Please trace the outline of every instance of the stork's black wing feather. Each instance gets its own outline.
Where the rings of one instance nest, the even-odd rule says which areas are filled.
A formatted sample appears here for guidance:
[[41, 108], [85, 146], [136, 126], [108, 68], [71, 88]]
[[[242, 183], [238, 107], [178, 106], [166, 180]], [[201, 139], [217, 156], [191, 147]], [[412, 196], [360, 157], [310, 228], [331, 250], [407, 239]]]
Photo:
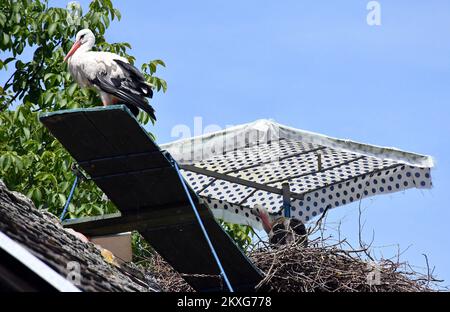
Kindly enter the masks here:
[[152, 106], [147, 101], [146, 97], [152, 97], [153, 93], [152, 89], [146, 82], [143, 76], [135, 67], [120, 60], [114, 60], [122, 69], [125, 75], [122, 77], [109, 78], [105, 73], [98, 73], [95, 79], [91, 80], [91, 82], [103, 91], [116, 97], [128, 105], [126, 106], [132, 105], [145, 111], [152, 119], [156, 120], [155, 112]]
[[121, 67], [123, 71], [129, 75], [131, 79], [131, 81], [135, 83], [134, 88], [136, 90], [143, 92], [143, 95], [147, 97], [152, 98], [153, 96], [153, 91], [150, 86], [149, 86], [145, 80], [145, 78], [142, 74], [137, 68], [132, 65], [117, 59], [113, 60]]
[[294, 218], [290, 219], [289, 225], [296, 235], [300, 236], [300, 238], [302, 241], [303, 246], [306, 247], [308, 246], [308, 236], [307, 238], [308, 233], [305, 226], [303, 222], [297, 219], [292, 219]]

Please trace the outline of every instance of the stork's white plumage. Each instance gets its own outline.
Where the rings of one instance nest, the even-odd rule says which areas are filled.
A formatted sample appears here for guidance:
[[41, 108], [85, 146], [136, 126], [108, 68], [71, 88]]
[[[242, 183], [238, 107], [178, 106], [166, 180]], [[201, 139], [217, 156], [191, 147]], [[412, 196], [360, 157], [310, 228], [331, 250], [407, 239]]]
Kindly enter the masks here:
[[103, 105], [110, 105], [120, 103], [125, 103], [136, 116], [140, 108], [156, 120], [153, 107], [148, 103], [147, 98], [151, 98], [153, 94], [151, 86], [137, 68], [130, 64], [127, 59], [116, 54], [108, 52], [95, 52], [91, 50], [95, 43], [95, 37], [92, 31], [88, 29], [83, 29], [77, 33], [75, 43], [64, 59], [68, 64], [70, 73], [77, 83], [82, 87], [93, 87], [99, 92]]

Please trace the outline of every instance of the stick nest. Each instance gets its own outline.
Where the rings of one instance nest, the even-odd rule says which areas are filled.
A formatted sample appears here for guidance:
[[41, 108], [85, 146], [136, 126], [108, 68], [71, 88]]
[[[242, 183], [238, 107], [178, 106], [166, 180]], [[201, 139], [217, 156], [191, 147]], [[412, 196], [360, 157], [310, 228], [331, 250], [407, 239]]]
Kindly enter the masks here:
[[[264, 274], [264, 278], [257, 287], [257, 291], [280, 292], [425, 292], [434, 290], [431, 286], [436, 280], [430, 275], [422, 275], [414, 271], [405, 263], [396, 262], [391, 260], [380, 260], [375, 263], [364, 260], [364, 250], [342, 250], [337, 245], [329, 246], [323, 246], [313, 241], [307, 249], [298, 243], [292, 243], [288, 245], [264, 247], [258, 249], [250, 253], [250, 258]], [[151, 271], [156, 277], [158, 282], [165, 291], [172, 292], [188, 292], [193, 290], [184, 280], [182, 276], [171, 268], [158, 254], [152, 258]]]

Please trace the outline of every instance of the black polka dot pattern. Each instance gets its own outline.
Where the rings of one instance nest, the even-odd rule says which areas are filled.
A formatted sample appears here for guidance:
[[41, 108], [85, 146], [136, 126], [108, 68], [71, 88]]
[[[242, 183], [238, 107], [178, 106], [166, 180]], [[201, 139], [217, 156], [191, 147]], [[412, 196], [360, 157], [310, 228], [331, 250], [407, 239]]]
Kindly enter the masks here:
[[189, 171], [181, 170], [181, 172], [183, 176], [187, 182], [193, 189], [193, 190], [197, 192], [201, 190], [207, 185], [213, 181], [214, 179], [205, 175], [200, 174]]
[[254, 207], [255, 204], [258, 204], [264, 207], [271, 213], [278, 213], [282, 208], [283, 204], [283, 200], [281, 195], [276, 194], [264, 191], [259, 190], [255, 192], [254, 192], [251, 197], [248, 198], [243, 204], [250, 207]]
[[402, 191], [411, 188], [431, 188], [432, 185], [430, 172], [430, 168], [420, 168], [401, 165], [393, 169], [386, 170], [345, 181], [331, 186], [327, 186], [309, 193], [305, 194], [303, 201], [299, 200], [293, 200], [291, 213], [304, 222], [306, 222], [325, 211], [326, 208], [330, 209], [355, 202], [370, 196], [386, 194]]
[[[389, 161], [384, 161], [371, 157], [365, 157], [365, 158], [354, 161], [350, 163], [327, 170], [323, 172], [315, 173], [298, 178], [295, 178], [289, 181], [291, 187], [291, 191], [299, 193], [303, 193], [317, 188], [336, 183], [337, 182], [358, 176], [362, 174], [367, 174], [375, 170], [379, 170], [387, 166], [390, 166], [396, 163]], [[283, 182], [282, 182], [269, 185], [280, 188]]]
[[228, 173], [232, 171], [242, 170], [248, 167], [260, 164], [275, 162], [282, 158], [288, 157], [300, 153], [305, 152], [319, 148], [318, 145], [293, 141], [281, 140], [263, 144], [228, 152], [223, 155], [217, 155], [206, 160], [195, 164], [197, 167], [221, 173]]
[[239, 203], [247, 197], [255, 189], [248, 187], [242, 185], [221, 180], [216, 180], [205, 189], [198, 194], [200, 195], [209, 197], [234, 203]]
[[254, 182], [266, 184], [275, 181], [284, 180], [290, 177], [306, 175], [312, 172], [318, 171], [318, 155], [320, 152], [321, 162], [322, 160], [321, 171], [338, 165], [357, 158], [359, 155], [344, 152], [340, 153], [330, 149], [325, 149], [323, 150], [310, 152], [280, 160], [254, 168], [246, 169], [236, 172], [230, 173], [230, 175], [240, 178], [247, 179]]
[[[405, 165], [393, 160], [368, 156], [309, 143], [284, 139], [231, 151], [221, 155], [217, 155], [193, 165], [201, 168], [281, 189], [283, 183], [289, 182], [292, 193], [304, 194], [304, 200], [293, 199], [291, 214], [305, 223], [322, 214], [325, 210], [353, 203], [370, 196], [393, 193], [411, 188], [432, 188], [430, 168], [422, 168]], [[231, 222], [248, 224], [261, 229], [260, 222], [252, 210], [256, 203], [266, 207], [271, 214], [282, 214], [282, 196], [243, 185], [215, 179], [207, 176], [183, 170], [183, 175], [192, 188], [206, 199], [215, 216]]]

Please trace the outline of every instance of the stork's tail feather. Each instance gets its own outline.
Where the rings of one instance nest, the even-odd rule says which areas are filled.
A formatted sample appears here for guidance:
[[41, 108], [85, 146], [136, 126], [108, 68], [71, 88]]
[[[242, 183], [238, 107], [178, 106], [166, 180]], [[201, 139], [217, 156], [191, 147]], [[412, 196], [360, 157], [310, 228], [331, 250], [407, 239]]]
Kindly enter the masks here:
[[155, 111], [152, 106], [147, 103], [144, 105], [140, 105], [142, 104], [137, 105], [125, 102], [125, 106], [129, 109], [134, 116], [137, 117], [139, 113], [139, 108], [140, 108], [148, 114], [152, 119], [156, 121]]
[[135, 117], [137, 117], [139, 113], [139, 108], [138, 108], [135, 106], [131, 104], [125, 103], [125, 105], [131, 112]]
[[140, 101], [136, 103], [136, 107], [137, 106], [144, 111], [155, 121], [156, 121], [155, 111], [153, 107], [146, 101]]
[[154, 97], [153, 96], [153, 92], [152, 85], [146, 82], [140, 85], [140, 86], [144, 96], [150, 98]]
[[120, 94], [127, 104], [131, 105], [137, 108], [137, 109], [141, 109], [147, 113], [152, 119], [156, 121], [155, 111], [154, 109], [148, 102], [144, 97], [137, 96], [137, 95], [120, 92]]

